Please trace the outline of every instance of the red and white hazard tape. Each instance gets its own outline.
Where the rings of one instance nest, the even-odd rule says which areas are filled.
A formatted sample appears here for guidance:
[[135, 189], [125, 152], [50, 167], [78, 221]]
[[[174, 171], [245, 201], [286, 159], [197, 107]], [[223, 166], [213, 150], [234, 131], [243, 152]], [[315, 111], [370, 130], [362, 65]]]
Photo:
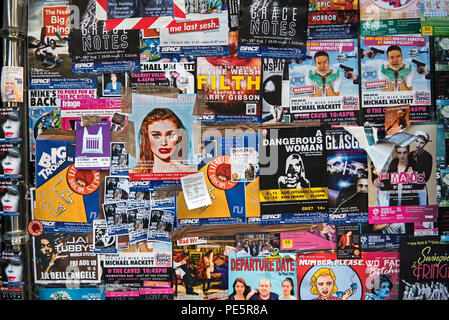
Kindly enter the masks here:
[[138, 29], [161, 28], [166, 27], [176, 18], [186, 19], [185, 0], [174, 0], [174, 17], [169, 16], [157, 17], [124, 18], [118, 19], [107, 19], [107, 0], [96, 0], [96, 16], [97, 20], [106, 21], [105, 30], [123, 30]]

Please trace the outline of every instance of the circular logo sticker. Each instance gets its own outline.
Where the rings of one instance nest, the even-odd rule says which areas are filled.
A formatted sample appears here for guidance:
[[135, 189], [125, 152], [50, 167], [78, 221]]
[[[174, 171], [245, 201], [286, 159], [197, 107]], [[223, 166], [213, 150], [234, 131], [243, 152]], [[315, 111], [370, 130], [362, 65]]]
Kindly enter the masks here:
[[[374, 0], [371, 0], [371, 3], [378, 7], [379, 7], [388, 11], [393, 11], [402, 10], [413, 5], [418, 6], [417, 2], [412, 0], [382, 0], [378, 1]], [[419, 10], [419, 6], [417, 9], [416, 7], [415, 9]]]
[[28, 232], [33, 236], [38, 236], [42, 235], [43, 231], [43, 225], [41, 221], [34, 219], [35, 220], [31, 220], [28, 225]]
[[67, 173], [67, 180], [70, 187], [75, 193], [83, 195], [87, 195], [92, 193], [96, 191], [99, 187], [100, 183], [100, 175], [99, 171], [89, 170], [79, 170], [75, 169], [73, 163], [69, 169]]
[[218, 188], [223, 190], [227, 190], [232, 188], [236, 186], [239, 182], [233, 182], [231, 179], [231, 170], [230, 157], [227, 155], [223, 155], [214, 159], [208, 166], [207, 174], [210, 181], [214, 186]]

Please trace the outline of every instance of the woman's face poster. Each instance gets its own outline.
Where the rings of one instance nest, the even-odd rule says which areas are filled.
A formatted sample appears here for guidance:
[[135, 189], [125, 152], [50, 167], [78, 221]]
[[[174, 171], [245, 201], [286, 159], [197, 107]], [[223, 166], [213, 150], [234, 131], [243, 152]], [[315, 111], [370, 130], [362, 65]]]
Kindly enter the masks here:
[[171, 98], [137, 94], [133, 94], [133, 110], [128, 119], [134, 123], [136, 152], [135, 157], [129, 156], [130, 180], [176, 180], [190, 172], [196, 172], [197, 167], [194, 161], [193, 146], [193, 127], [196, 117], [192, 115], [195, 102], [196, 95], [180, 95], [176, 98]]

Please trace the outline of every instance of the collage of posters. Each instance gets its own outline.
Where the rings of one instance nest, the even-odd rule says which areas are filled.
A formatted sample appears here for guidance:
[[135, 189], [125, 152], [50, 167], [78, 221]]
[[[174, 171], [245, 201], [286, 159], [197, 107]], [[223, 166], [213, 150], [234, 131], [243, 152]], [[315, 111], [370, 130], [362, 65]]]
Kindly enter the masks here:
[[1, 67], [0, 152], [0, 230], [0, 300], [258, 300], [449, 300], [446, 264], [449, 233], [449, 37], [448, 1], [430, 0], [28, 0], [26, 33], [17, 35], [24, 43], [22, 62]]

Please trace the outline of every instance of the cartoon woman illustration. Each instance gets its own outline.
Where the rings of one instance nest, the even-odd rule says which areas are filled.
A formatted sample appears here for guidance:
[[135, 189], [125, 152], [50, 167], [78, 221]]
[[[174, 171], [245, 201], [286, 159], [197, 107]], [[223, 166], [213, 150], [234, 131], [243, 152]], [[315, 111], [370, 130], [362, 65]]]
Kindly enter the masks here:
[[[336, 278], [334, 272], [329, 268], [320, 268], [312, 277], [310, 282], [311, 288], [310, 292], [315, 295], [319, 295], [319, 297], [313, 300], [347, 300], [351, 296], [357, 291], [356, 287], [348, 289], [343, 292], [339, 292], [335, 282], [336, 282]], [[337, 293], [337, 297], [332, 295]], [[341, 295], [341, 297], [338, 296]]]

